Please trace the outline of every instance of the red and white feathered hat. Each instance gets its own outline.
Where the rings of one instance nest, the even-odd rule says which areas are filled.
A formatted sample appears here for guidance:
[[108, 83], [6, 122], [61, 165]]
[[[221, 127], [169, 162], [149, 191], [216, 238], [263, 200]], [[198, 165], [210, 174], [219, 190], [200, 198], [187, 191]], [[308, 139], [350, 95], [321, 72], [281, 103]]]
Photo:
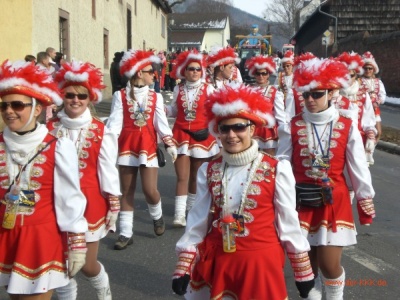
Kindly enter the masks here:
[[0, 67], [0, 97], [11, 94], [19, 94], [34, 98], [43, 105], [46, 106], [53, 104], [60, 105], [62, 104], [62, 98], [56, 84], [53, 80], [52, 76], [48, 73], [46, 69], [34, 64], [34, 62], [17, 61], [13, 63], [12, 61], [5, 60]]
[[246, 62], [246, 66], [248, 69], [248, 75], [254, 78], [254, 74], [256, 70], [265, 69], [271, 74], [275, 73], [276, 69], [276, 64], [273, 59], [274, 58], [266, 56], [258, 55], [260, 56], [255, 56], [251, 58]]
[[363, 69], [364, 63], [363, 59], [362, 58], [358, 53], [352, 52], [351, 53], [347, 52], [344, 52], [338, 56], [337, 59], [338, 60], [345, 64], [349, 71], [350, 70], [354, 70], [357, 74], [362, 75], [364, 71]]
[[259, 90], [244, 85], [240, 85], [235, 87], [226, 86], [218, 90], [209, 96], [205, 103], [205, 107], [208, 119], [210, 133], [215, 136], [219, 136], [218, 127], [219, 122], [225, 119], [234, 118], [241, 118], [249, 120], [257, 126], [264, 126], [273, 127], [275, 124], [275, 119], [273, 115], [273, 107], [272, 102], [267, 100]]
[[294, 58], [294, 65], [297, 66], [301, 61], [305, 61], [310, 60], [316, 58], [316, 56], [311, 52], [306, 52]]
[[202, 69], [202, 78], [204, 79], [206, 74], [205, 69], [205, 63], [203, 55], [196, 50], [191, 50], [193, 51], [185, 51], [180, 53], [177, 57], [175, 61], [175, 64], [172, 69], [171, 73], [171, 77], [177, 79], [184, 79], [185, 77], [185, 70], [188, 65], [193, 62], [195, 62], [199, 63]]
[[299, 62], [295, 69], [293, 79], [293, 85], [295, 89], [301, 92], [305, 92], [318, 89], [325, 90], [330, 90], [348, 87], [348, 82], [350, 78], [348, 70], [344, 64], [336, 60], [327, 58], [328, 59], [311, 58], [313, 59], [304, 60]]
[[120, 74], [125, 76], [130, 79], [133, 75], [147, 66], [153, 63], [160, 64], [162, 60], [151, 51], [135, 50], [132, 49], [126, 52], [125, 52], [120, 63]]
[[229, 47], [224, 48], [220, 47], [216, 47], [212, 48], [208, 55], [207, 61], [207, 65], [212, 67], [223, 66], [221, 65], [232, 64], [238, 64], [240, 63], [240, 59], [237, 54], [234, 50], [233, 48]]
[[372, 65], [374, 68], [374, 74], [375, 74], [379, 73], [379, 69], [374, 57], [371, 52], [367, 51], [362, 56], [365, 65]]
[[58, 84], [61, 91], [62, 90], [69, 86], [81, 86], [85, 87], [88, 91], [90, 100], [95, 104], [99, 103], [102, 99], [102, 95], [101, 90], [105, 88], [106, 86], [102, 84], [102, 77], [103, 75], [100, 69], [89, 63], [88, 62], [84, 63], [76, 61], [71, 62], [63, 64], [59, 70], [55, 75], [55, 80]]
[[289, 50], [285, 52], [284, 56], [281, 60], [281, 64], [283, 65], [284, 63], [288, 63], [293, 65], [294, 63], [294, 53], [290, 50]]

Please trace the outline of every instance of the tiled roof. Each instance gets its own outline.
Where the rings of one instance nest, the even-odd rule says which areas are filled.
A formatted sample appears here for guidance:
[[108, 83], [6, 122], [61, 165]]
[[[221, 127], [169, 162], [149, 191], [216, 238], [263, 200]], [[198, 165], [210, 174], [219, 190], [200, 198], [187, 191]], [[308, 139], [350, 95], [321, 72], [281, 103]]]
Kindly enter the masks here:
[[196, 30], [201, 29], [224, 29], [227, 24], [228, 15], [221, 13], [209, 13], [205, 14], [199, 13], [194, 14], [169, 14], [168, 16], [169, 22], [169, 26], [171, 30], [181, 30], [185, 29], [189, 30], [194, 29]]
[[193, 45], [191, 46], [197, 45], [201, 45], [204, 37], [205, 31], [203, 30], [199, 30], [201, 31], [191, 32], [174, 32], [174, 33], [170, 35], [170, 45]]

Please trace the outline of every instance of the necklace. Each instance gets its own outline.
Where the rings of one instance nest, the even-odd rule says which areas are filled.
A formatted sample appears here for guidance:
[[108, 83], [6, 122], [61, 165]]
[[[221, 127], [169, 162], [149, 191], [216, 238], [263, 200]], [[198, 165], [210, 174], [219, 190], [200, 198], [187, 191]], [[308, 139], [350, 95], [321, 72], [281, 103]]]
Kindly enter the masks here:
[[188, 87], [185, 85], [183, 86], [184, 98], [184, 108], [185, 106], [184, 112], [185, 116], [185, 120], [190, 122], [195, 120], [196, 118], [196, 114], [197, 102], [199, 99], [200, 94], [199, 92], [202, 85], [200, 84], [195, 90], [193, 94], [193, 99], [191, 102], [188, 91]]
[[[313, 144], [313, 162], [312, 166], [317, 168], [321, 168], [328, 169], [330, 166], [330, 157], [329, 159], [330, 144], [332, 133], [332, 125], [333, 121], [330, 121], [332, 122], [326, 124], [321, 136], [318, 135], [318, 132], [315, 124], [312, 124], [312, 128]], [[326, 130], [329, 126], [330, 128], [329, 137], [327, 141], [325, 142], [325, 146], [323, 147], [322, 143], [322, 139], [325, 134]], [[315, 136], [316, 136], [318, 142], [318, 146], [316, 145]], [[314, 133], [315, 131], [315, 135], [314, 137]], [[319, 153], [320, 149], [321, 153]], [[319, 146], [319, 150], [318, 149]]]
[[140, 127], [142, 127], [146, 125], [147, 115], [146, 113], [148, 100], [149, 94], [147, 93], [144, 97], [144, 99], [142, 103], [142, 105], [140, 105], [139, 101], [135, 99], [133, 100], [136, 105], [136, 110], [134, 107], [134, 117], [135, 119], [134, 124]]

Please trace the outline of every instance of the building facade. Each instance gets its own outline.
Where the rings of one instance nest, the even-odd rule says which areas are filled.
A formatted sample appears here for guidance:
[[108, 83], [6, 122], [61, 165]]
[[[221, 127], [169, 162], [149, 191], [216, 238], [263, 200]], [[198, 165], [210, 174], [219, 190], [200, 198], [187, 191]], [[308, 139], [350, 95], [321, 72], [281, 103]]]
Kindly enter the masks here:
[[35, 56], [38, 52], [43, 51], [48, 47], [52, 47], [66, 55], [67, 62], [72, 60], [89, 61], [104, 70], [104, 82], [109, 87], [105, 92], [104, 98], [111, 97], [111, 85], [109, 75], [109, 68], [115, 52], [130, 49], [146, 49], [167, 50], [167, 16], [171, 11], [167, 1], [162, 0], [26, 0], [1, 0], [0, 4], [3, 20], [0, 29], [0, 61], [7, 59], [14, 60], [23, 59], [28, 53]]

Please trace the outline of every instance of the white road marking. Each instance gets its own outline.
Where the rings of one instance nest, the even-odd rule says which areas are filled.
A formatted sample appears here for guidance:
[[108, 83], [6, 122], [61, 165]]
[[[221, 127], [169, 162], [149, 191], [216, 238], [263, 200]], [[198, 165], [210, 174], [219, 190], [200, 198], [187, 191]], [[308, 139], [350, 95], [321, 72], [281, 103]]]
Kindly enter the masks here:
[[353, 260], [357, 262], [367, 268], [379, 274], [383, 274], [389, 269], [398, 273], [400, 273], [400, 270], [387, 263], [382, 260], [371, 255], [363, 251], [358, 249], [354, 246], [350, 246], [344, 248], [343, 254]]

